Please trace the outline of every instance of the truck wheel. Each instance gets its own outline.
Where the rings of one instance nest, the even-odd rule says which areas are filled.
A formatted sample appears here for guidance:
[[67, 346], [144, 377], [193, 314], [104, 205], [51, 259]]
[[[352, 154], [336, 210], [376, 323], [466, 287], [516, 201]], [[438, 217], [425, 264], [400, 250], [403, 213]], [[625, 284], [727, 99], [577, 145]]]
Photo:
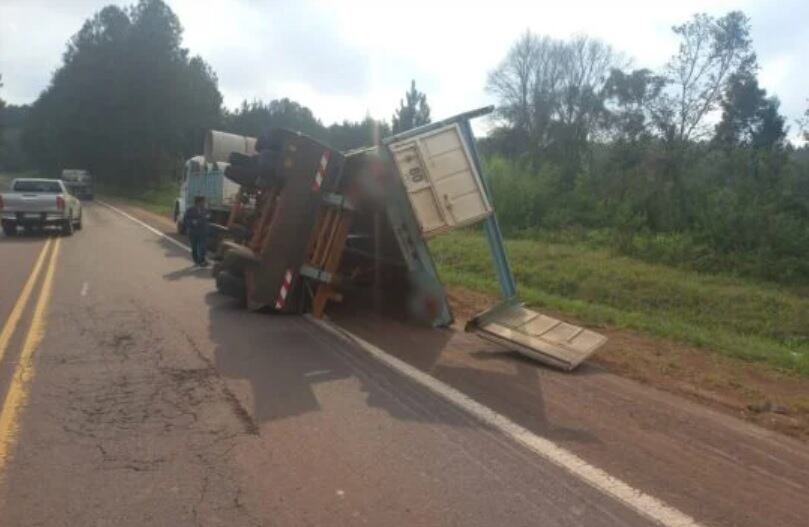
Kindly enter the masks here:
[[282, 151], [285, 144], [290, 140], [301, 135], [296, 132], [281, 128], [274, 129], [271, 129], [258, 137], [255, 147], [256, 151], [269, 150]]
[[176, 226], [176, 230], [179, 235], [186, 235], [186, 229], [184, 223], [181, 218], [179, 212], [179, 206], [175, 205], [174, 215], [174, 219]]
[[3, 221], [2, 224], [2, 228], [4, 235], [8, 237], [12, 237], [16, 235], [17, 231], [17, 227], [16, 223], [9, 221]]
[[231, 246], [225, 253], [222, 262], [222, 268], [238, 275], [242, 275], [246, 269], [256, 266], [258, 262], [257, 258], [249, 248], [242, 246]]
[[74, 226], [75, 230], [81, 230], [83, 226], [83, 222], [82, 221], [83, 217], [83, 213], [80, 213], [79, 217], [77, 221]]
[[233, 274], [228, 271], [222, 270], [216, 275], [216, 285], [217, 289], [220, 293], [238, 300], [242, 302], [246, 301], [247, 294], [245, 281], [244, 277], [240, 277]]
[[61, 232], [63, 236], [71, 236], [73, 233], [73, 220], [71, 214], [68, 219], [64, 221], [62, 225]]

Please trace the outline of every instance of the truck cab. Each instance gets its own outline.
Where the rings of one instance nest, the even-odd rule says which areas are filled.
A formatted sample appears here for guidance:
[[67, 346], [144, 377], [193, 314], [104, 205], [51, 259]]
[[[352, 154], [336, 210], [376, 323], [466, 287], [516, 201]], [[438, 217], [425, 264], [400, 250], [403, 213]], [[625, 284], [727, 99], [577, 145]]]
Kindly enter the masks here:
[[187, 208], [193, 205], [195, 196], [205, 196], [207, 206], [210, 212], [210, 221], [215, 224], [224, 225], [227, 219], [239, 189], [239, 185], [226, 178], [224, 174], [227, 163], [217, 162], [208, 164], [203, 156], [196, 156], [187, 160], [184, 164], [180, 189], [174, 205], [174, 220], [176, 224], [178, 233], [185, 234], [185, 228], [182, 221]]
[[94, 186], [92, 176], [88, 170], [82, 169], [63, 169], [60, 178], [73, 195], [80, 199], [94, 200]]

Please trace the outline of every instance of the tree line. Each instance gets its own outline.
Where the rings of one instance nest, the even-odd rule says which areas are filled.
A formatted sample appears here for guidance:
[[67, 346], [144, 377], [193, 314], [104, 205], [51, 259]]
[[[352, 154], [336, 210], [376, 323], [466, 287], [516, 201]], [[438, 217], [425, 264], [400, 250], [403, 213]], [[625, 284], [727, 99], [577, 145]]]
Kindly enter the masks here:
[[672, 28], [679, 41], [678, 49], [661, 71], [631, 68], [629, 62], [605, 42], [582, 36], [563, 41], [526, 32], [514, 44], [502, 63], [488, 76], [487, 89], [498, 101], [497, 125], [483, 144], [501, 222], [511, 235], [534, 236], [563, 231], [634, 256], [710, 271], [724, 270], [786, 282], [806, 283], [809, 278], [809, 166], [806, 147], [797, 151], [787, 140], [788, 125], [779, 111], [779, 101], [759, 86], [748, 17], [736, 10], [718, 18], [702, 14]]
[[[637, 68], [609, 44], [584, 35], [562, 40], [527, 32], [517, 38], [500, 65], [490, 72], [485, 89], [496, 99], [497, 110], [491, 131], [481, 144], [503, 229], [512, 236], [571, 236], [643, 258], [710, 271], [723, 270], [787, 282], [809, 281], [809, 150], [789, 144], [787, 122], [779, 112], [779, 101], [759, 85], [748, 17], [735, 10], [719, 18], [700, 14], [672, 28], [680, 46], [662, 69]], [[91, 17], [71, 40], [49, 85], [31, 106], [0, 106], [0, 169], [17, 169], [32, 165], [51, 174], [67, 166], [88, 168], [106, 182], [125, 187], [151, 186], [177, 173], [184, 159], [199, 152], [204, 131], [213, 128], [254, 136], [273, 126], [292, 128], [344, 150], [376, 143], [383, 137], [430, 121], [430, 107], [413, 82], [389, 122], [372, 118], [326, 125], [308, 108], [288, 98], [246, 102], [232, 111], [223, 106], [216, 74], [204, 60], [182, 47], [182, 27], [174, 12], [160, 0], [141, 0], [129, 7], [107, 6]], [[801, 125], [809, 131], [809, 109]]]
[[[0, 106], [0, 169], [19, 170], [30, 165], [52, 175], [65, 167], [88, 168], [102, 180], [123, 187], [139, 187], [156, 184], [179, 170], [185, 158], [200, 152], [205, 130], [213, 128], [254, 135], [274, 126], [293, 128], [344, 149], [367, 145], [392, 132], [391, 125], [368, 117], [360, 122], [345, 122], [324, 126], [308, 108], [286, 98], [265, 103], [260, 101], [246, 102], [234, 112], [224, 108], [216, 74], [200, 56], [193, 56], [182, 45], [182, 27], [175, 13], [161, 0], [140, 0], [130, 7], [106, 6], [91, 17], [69, 41], [60, 66], [53, 75], [49, 85], [31, 106]], [[429, 122], [429, 107], [414, 83], [407, 95], [414, 103], [404, 102], [393, 116], [393, 131], [405, 124], [411, 126]]]

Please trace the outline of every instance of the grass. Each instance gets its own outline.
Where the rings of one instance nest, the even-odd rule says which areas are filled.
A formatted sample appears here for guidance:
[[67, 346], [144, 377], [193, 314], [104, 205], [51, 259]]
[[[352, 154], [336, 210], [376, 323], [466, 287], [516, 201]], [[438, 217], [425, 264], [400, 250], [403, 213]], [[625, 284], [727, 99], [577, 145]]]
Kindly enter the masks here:
[[[747, 361], [761, 363], [809, 377], [809, 298], [790, 288], [726, 276], [704, 274], [639, 261], [582, 243], [562, 243], [549, 241], [509, 240], [506, 245], [522, 299], [530, 305], [549, 308], [572, 316], [588, 324], [617, 326], [675, 340]], [[494, 294], [499, 292], [485, 239], [479, 232], [463, 231], [435, 239], [430, 244], [443, 280], [448, 284]]]
[[174, 211], [174, 204], [176, 199], [179, 194], [179, 182], [168, 182], [154, 188], [139, 190], [125, 189], [102, 185], [97, 186], [99, 194], [111, 196], [121, 199], [155, 213], [171, 217]]

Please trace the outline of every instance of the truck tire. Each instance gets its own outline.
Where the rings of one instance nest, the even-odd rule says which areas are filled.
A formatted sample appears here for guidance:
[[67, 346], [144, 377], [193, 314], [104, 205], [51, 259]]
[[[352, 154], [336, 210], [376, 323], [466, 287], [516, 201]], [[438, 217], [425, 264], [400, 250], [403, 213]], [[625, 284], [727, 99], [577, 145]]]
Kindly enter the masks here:
[[5, 236], [12, 237], [16, 235], [17, 231], [17, 226], [15, 222], [9, 221], [2, 221], [2, 230]]
[[75, 224], [74, 229], [77, 230], [82, 230], [83, 226], [83, 212], [81, 212], [78, 219]]
[[280, 128], [275, 128], [267, 131], [258, 137], [255, 147], [256, 151], [269, 150], [282, 151], [285, 144], [290, 140], [299, 136], [299, 133], [291, 130]]
[[278, 167], [282, 160], [282, 153], [272, 150], [263, 150], [259, 155], [259, 174], [255, 181], [255, 185], [259, 188], [266, 189], [277, 185], [283, 182]]
[[226, 270], [221, 270], [216, 277], [216, 285], [217, 289], [220, 293], [238, 300], [245, 302], [247, 293], [245, 280], [243, 276], [238, 276]]
[[175, 204], [174, 217], [177, 233], [180, 235], [186, 235], [186, 229], [184, 223], [180, 217], [179, 210], [179, 206]]
[[229, 247], [224, 254], [222, 262], [222, 268], [234, 274], [241, 275], [245, 270], [258, 264], [259, 260], [249, 248], [242, 246], [237, 247]]
[[220, 262], [215, 262], [212, 267], [212, 275], [215, 280], [218, 276], [223, 270], [222, 263]]
[[73, 222], [72, 215], [70, 215], [67, 220], [63, 221], [61, 229], [61, 234], [64, 236], [72, 236], [74, 231], [74, 226]]

